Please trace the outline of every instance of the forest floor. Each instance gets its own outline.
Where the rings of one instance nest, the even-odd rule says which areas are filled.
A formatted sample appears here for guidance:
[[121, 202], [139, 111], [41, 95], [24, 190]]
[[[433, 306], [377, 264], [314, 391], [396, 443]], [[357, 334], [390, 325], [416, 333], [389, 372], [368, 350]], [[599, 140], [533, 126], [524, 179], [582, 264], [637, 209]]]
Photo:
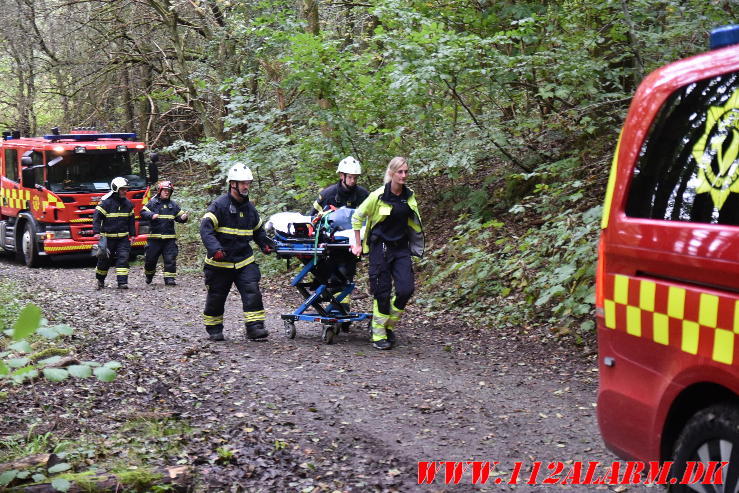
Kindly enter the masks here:
[[[15, 282], [28, 299], [38, 303], [51, 323], [66, 323], [76, 328], [73, 340], [59, 343], [73, 345], [78, 358], [122, 362], [118, 377], [113, 383], [83, 380], [6, 387], [0, 403], [0, 439], [50, 433], [67, 443], [68, 457], [78, 471], [187, 465], [194, 471], [191, 491], [523, 491], [560, 490], [564, 486], [528, 485], [534, 461], [543, 461], [542, 471], [531, 481], [539, 484], [547, 477], [549, 461], [564, 462], [563, 478], [573, 461], [599, 461], [606, 465], [617, 459], [602, 444], [596, 421], [597, 364], [591, 340], [589, 352], [544, 329], [492, 330], [479, 328], [476, 320], [461, 320], [452, 314], [432, 318], [411, 303], [399, 329], [399, 346], [390, 351], [376, 351], [369, 345], [366, 327], [354, 327], [329, 345], [322, 343], [320, 324], [298, 322], [296, 339], [286, 339], [279, 314], [292, 312], [302, 299], [284, 280], [261, 280], [271, 334], [267, 342], [247, 342], [243, 336], [241, 303], [235, 288], [227, 300], [225, 342], [209, 342], [200, 320], [206, 291], [200, 273], [180, 273], [177, 287], [165, 287], [159, 274], [152, 285], [145, 285], [140, 262], [132, 265], [128, 292], [115, 289], [94, 290], [94, 265], [87, 262], [65, 262], [38, 269], [25, 268], [6, 256], [0, 258], [0, 280]], [[476, 461], [499, 461], [486, 485], [473, 485], [469, 470], [456, 485], [445, 485], [443, 467], [432, 484], [418, 485], [418, 461]], [[642, 491], [646, 486], [592, 486], [568, 486], [583, 490]], [[521, 464], [518, 485], [509, 485], [516, 462]], [[369, 297], [357, 301], [355, 309], [368, 309]]]

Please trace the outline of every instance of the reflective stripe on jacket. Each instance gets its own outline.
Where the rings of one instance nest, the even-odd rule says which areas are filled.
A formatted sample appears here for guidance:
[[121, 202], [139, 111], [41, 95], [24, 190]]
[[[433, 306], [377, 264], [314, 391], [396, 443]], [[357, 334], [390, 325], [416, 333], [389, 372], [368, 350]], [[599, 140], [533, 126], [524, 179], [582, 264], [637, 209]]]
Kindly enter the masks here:
[[120, 237], [135, 236], [133, 204], [126, 198], [120, 198], [117, 194], [113, 193], [99, 204], [96, 208], [93, 217], [93, 233], [116, 238]]
[[[177, 203], [171, 199], [163, 200], [159, 197], [154, 197], [142, 208], [141, 215], [142, 218], [150, 221], [150, 230], [149, 239], [165, 239], [176, 238], [174, 222], [176, 221], [182, 223], [186, 222], [182, 218], [183, 212]], [[158, 219], [151, 219], [154, 214], [159, 214]]]
[[[254, 240], [260, 247], [270, 244], [263, 227], [258, 213], [252, 203], [247, 200], [240, 204], [231, 198], [229, 194], [224, 194], [212, 202], [201, 221], [200, 234], [207, 251], [205, 263], [210, 266], [222, 268], [241, 268], [254, 261], [253, 251], [249, 240]], [[219, 250], [224, 250], [225, 258], [217, 261], [211, 257]]]
[[[385, 202], [381, 198], [385, 190], [385, 185], [370, 193], [368, 197], [355, 211], [352, 217], [352, 228], [355, 230], [360, 230], [363, 223], [366, 219], [367, 224], [362, 242], [363, 248], [363, 253], [369, 253], [369, 248], [368, 239], [371, 237], [372, 229], [378, 224], [385, 220], [389, 216], [392, 209], [392, 205]], [[425, 243], [420, 215], [415, 194], [412, 190], [408, 189], [410, 193], [408, 200], [408, 205], [413, 213], [408, 222], [408, 235], [410, 251], [412, 255], [420, 257], [423, 255]]]

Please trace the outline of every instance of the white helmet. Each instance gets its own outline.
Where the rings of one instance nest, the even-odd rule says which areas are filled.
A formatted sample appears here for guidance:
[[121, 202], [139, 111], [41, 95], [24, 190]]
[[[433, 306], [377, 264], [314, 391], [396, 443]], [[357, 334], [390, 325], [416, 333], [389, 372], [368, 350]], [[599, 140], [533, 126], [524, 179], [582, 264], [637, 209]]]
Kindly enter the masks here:
[[118, 192], [120, 188], [126, 188], [130, 187], [128, 182], [125, 178], [121, 177], [115, 177], [111, 182], [110, 187], [113, 192]]
[[227, 179], [227, 183], [233, 181], [253, 181], [253, 175], [251, 171], [243, 162], [238, 162], [231, 167], [228, 173]]
[[340, 161], [337, 170], [338, 173], [342, 173], [353, 174], [357, 175], [361, 174], [361, 166], [358, 160], [351, 156], [349, 156]]

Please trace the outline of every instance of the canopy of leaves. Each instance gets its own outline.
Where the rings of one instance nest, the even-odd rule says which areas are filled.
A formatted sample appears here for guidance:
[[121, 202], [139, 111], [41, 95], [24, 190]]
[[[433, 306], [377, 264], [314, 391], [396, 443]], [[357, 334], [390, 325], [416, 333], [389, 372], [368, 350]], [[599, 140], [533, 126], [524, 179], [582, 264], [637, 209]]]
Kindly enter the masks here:
[[[318, 188], [334, 180], [337, 161], [352, 154], [364, 164], [363, 183], [371, 188], [379, 185], [385, 164], [395, 155], [408, 156], [431, 238], [466, 237], [467, 248], [453, 253], [454, 241], [437, 250], [423, 269], [430, 277], [450, 283], [450, 290], [464, 287], [464, 275], [450, 273], [475, 268], [474, 262], [501, 267], [474, 270], [496, 278], [482, 293], [479, 281], [464, 303], [518, 293], [527, 306], [579, 314], [587, 311], [596, 227], [592, 219], [604, 185], [608, 158], [633, 91], [643, 76], [660, 65], [705, 50], [709, 29], [737, 19], [737, 3], [731, 0], [651, 0], [463, 1], [371, 0], [365, 3], [273, 0], [246, 2], [224, 0], [10, 0], [0, 14], [0, 107], [4, 125], [34, 134], [52, 123], [65, 127], [99, 123], [115, 129], [138, 131], [153, 147], [166, 147], [180, 163], [206, 168], [209, 183], [197, 184], [194, 195], [221, 190], [224, 171], [235, 160], [245, 161], [256, 173], [255, 193], [263, 210], [306, 209]], [[534, 283], [515, 265], [524, 261], [530, 267], [551, 254], [557, 248], [559, 268], [540, 272]], [[561, 309], [558, 300], [575, 295], [575, 306]], [[456, 228], [449, 226], [450, 211], [457, 215]], [[461, 263], [446, 263], [458, 255]]]

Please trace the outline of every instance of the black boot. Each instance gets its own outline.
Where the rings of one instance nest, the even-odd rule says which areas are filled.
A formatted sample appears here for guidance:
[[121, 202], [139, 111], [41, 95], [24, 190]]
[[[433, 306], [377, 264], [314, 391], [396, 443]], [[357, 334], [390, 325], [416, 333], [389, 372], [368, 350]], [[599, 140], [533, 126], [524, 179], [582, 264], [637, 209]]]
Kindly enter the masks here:
[[105, 286], [104, 280], [100, 279], [97, 279], [97, 284], [96, 289], [99, 290], [103, 289]]
[[217, 325], [205, 326], [206, 332], [207, 330], [209, 340], [214, 341], [224, 341], [223, 328], [222, 323]]
[[381, 340], [374, 341], [372, 345], [376, 349], [383, 350], [387, 350], [391, 349], [392, 345], [390, 343], [387, 339], [379, 339]]
[[246, 334], [248, 339], [253, 340], [267, 339], [269, 332], [265, 328], [263, 322], [257, 322], [246, 325]]
[[149, 274], [146, 274], [145, 276], [145, 280], [146, 284], [151, 284], [154, 276]]
[[165, 279], [164, 277], [165, 285], [168, 286], [175, 286], [176, 284], [175, 278], [167, 277]]
[[397, 339], [395, 332], [391, 329], [386, 329], [387, 336], [387, 340], [391, 347], [393, 347], [396, 345]]
[[126, 283], [118, 283], [118, 289], [128, 289], [128, 284]]

